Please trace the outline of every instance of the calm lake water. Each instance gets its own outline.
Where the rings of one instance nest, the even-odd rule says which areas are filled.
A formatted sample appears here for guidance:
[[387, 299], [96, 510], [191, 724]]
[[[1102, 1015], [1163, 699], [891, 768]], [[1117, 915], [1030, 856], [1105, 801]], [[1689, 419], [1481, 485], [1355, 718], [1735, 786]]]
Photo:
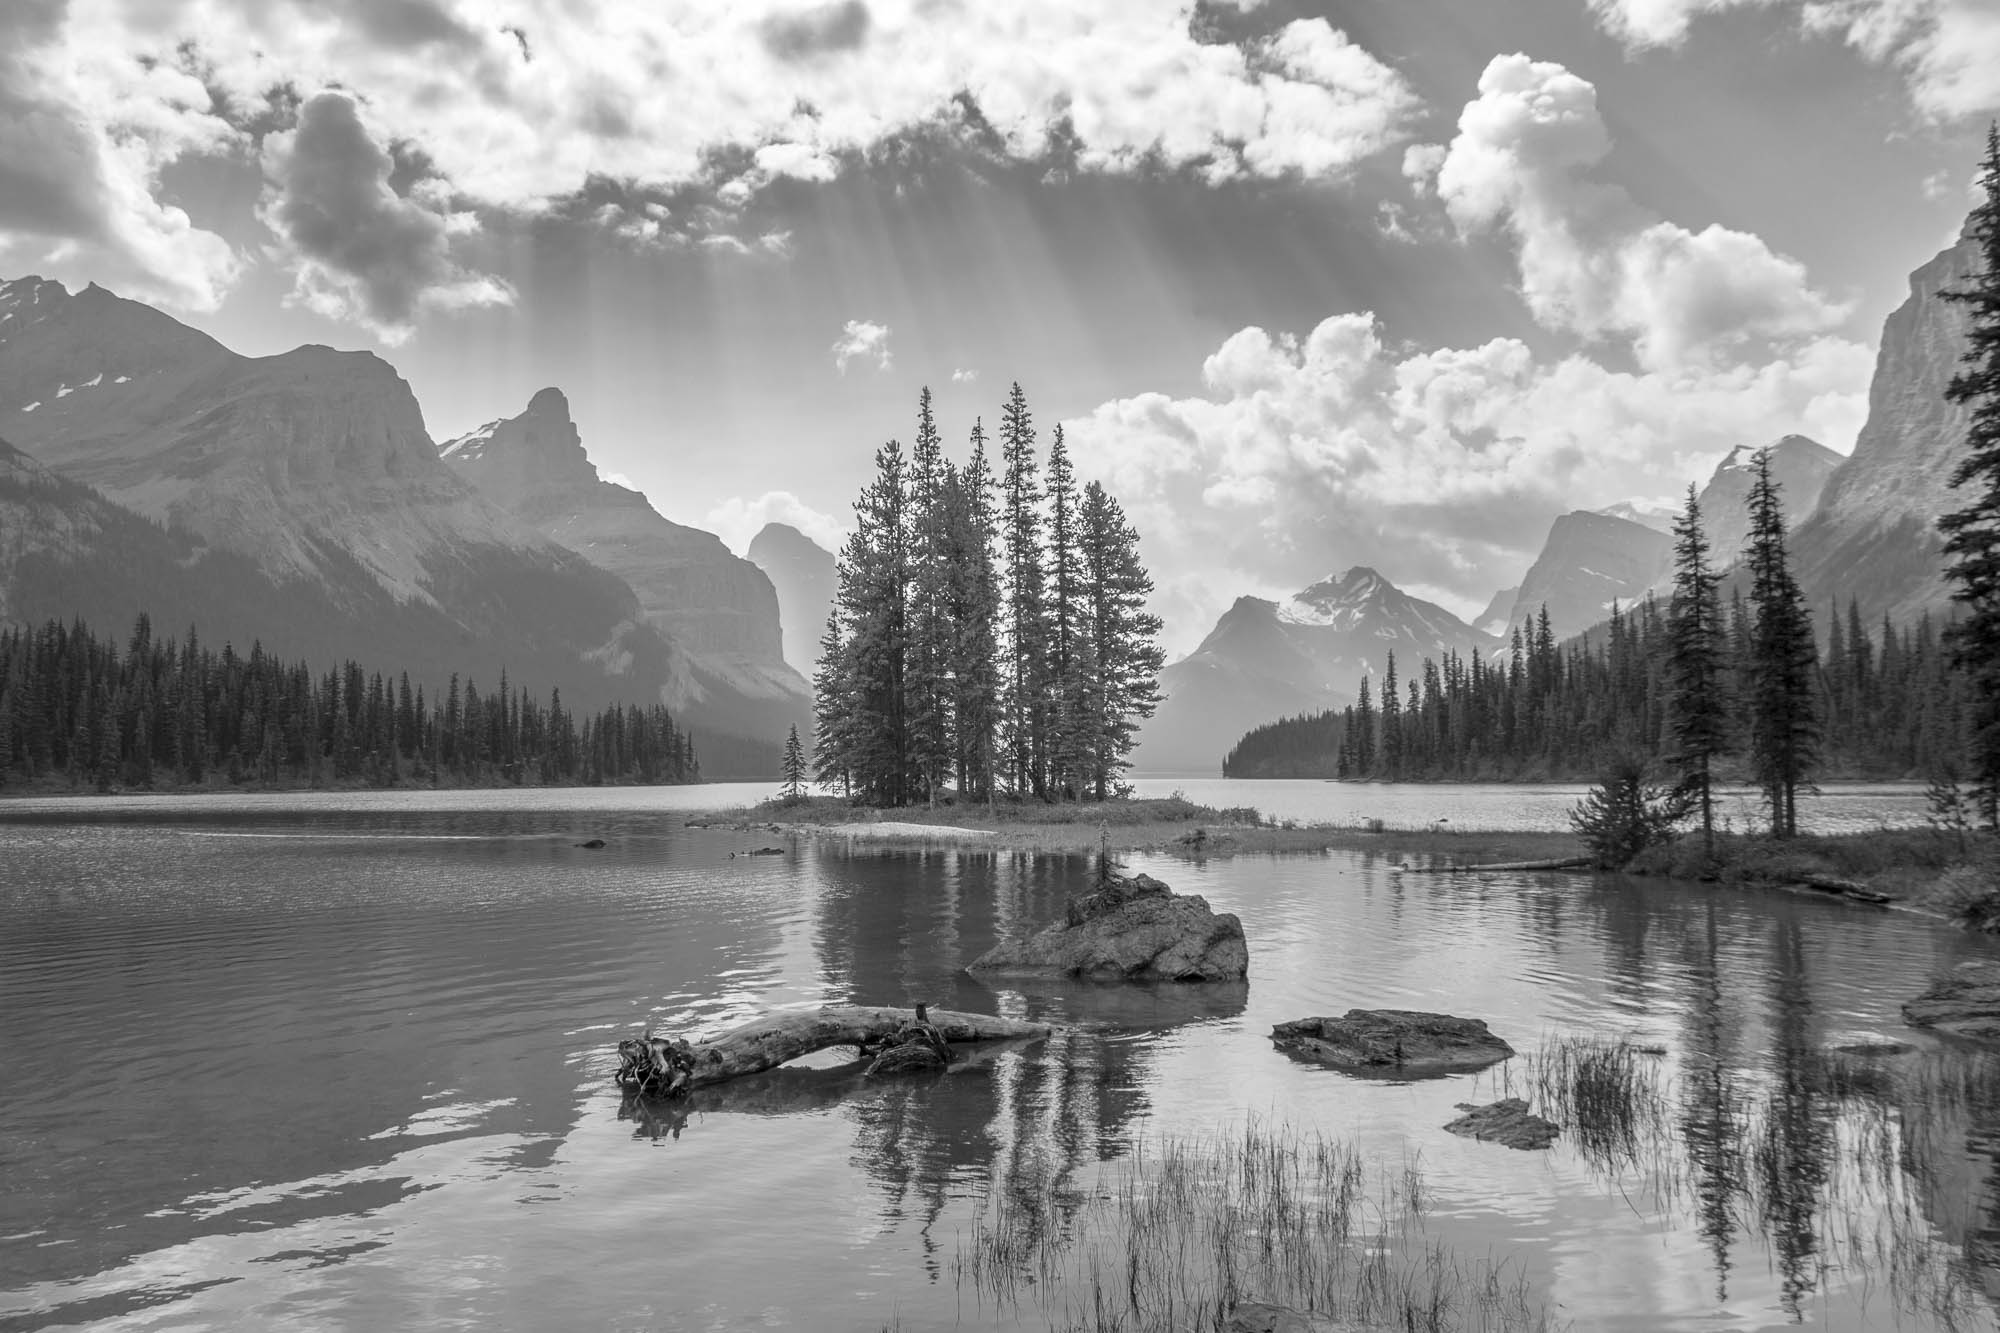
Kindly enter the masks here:
[[[1904, 1041], [1946, 1082], [1982, 1063], [1903, 1027], [1897, 1009], [1933, 972], [1996, 946], [1922, 918], [1785, 895], [1575, 876], [1436, 877], [1350, 854], [1133, 863], [1244, 918], [1252, 952], [1247, 988], [1172, 991], [983, 983], [961, 968], [1000, 937], [1046, 925], [1090, 879], [1084, 861], [933, 852], [856, 855], [765, 834], [683, 828], [684, 811], [738, 803], [762, 787], [600, 792], [412, 793], [18, 802], [0, 807], [0, 1327], [816, 1329], [1048, 1328], [1034, 1301], [996, 1312], [955, 1278], [983, 1198], [1030, 1187], [1090, 1199], [1164, 1135], [1207, 1135], [1252, 1117], [1353, 1140], [1374, 1162], [1423, 1171], [1429, 1236], [1463, 1254], [1510, 1259], [1537, 1299], [1579, 1329], [1942, 1328], [1946, 1291], [1962, 1327], [1996, 1327], [1988, 1292], [2000, 1293], [2000, 1108], [1975, 1096], [1905, 1126], [1894, 1095], [1838, 1106], [1809, 1089], [1816, 1054], [1846, 1043]], [[701, 1035], [783, 1005], [916, 1002], [1050, 1019], [1059, 1035], [943, 1076], [864, 1083], [828, 1071], [767, 1074], [661, 1110], [627, 1105], [611, 1082], [616, 1039], [650, 1028]], [[1568, 1034], [1623, 1038], [1651, 1048], [1667, 1098], [1651, 1134], [1622, 1158], [1565, 1136], [1550, 1153], [1521, 1153], [1444, 1134], [1457, 1102], [1497, 1097], [1543, 1047]], [[1484, 1018], [1525, 1055], [1488, 1075], [1399, 1085], [1294, 1064], [1267, 1041], [1272, 1022], [1358, 1006], [1428, 1008]], [[1414, 789], [1230, 782], [1226, 800], [1297, 818], [1358, 815], [1428, 823]], [[1547, 791], [1429, 789], [1468, 825]], [[1895, 822], [1909, 789], [1823, 799], [1863, 825]], [[778, 840], [785, 857], [731, 857]]]

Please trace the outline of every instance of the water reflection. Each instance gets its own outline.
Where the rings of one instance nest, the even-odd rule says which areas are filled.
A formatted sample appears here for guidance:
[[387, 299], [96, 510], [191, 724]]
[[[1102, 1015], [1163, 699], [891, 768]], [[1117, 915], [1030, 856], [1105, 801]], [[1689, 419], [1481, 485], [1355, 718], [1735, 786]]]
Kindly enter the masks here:
[[[385, 810], [378, 808], [106, 824], [0, 824], [0, 1036], [13, 1075], [0, 1092], [2, 1323], [131, 1317], [133, 1324], [269, 1324], [294, 1316], [387, 1327], [420, 1319], [699, 1328], [743, 1318], [816, 1327], [1042, 1326], [1033, 1314], [962, 1310], [952, 1260], [981, 1206], [1039, 1200], [1031, 1225], [1070, 1229], [1160, 1135], [1206, 1134], [1273, 1112], [1355, 1143], [1371, 1162], [1432, 1168], [1427, 1224], [1438, 1243], [1506, 1257], [1584, 1327], [1697, 1329], [1724, 1313], [1746, 1328], [1811, 1317], [1833, 1328], [1867, 1328], [1893, 1285], [1919, 1328], [1983, 1322], [2000, 1267], [2000, 1064], [1903, 1030], [1896, 1005], [1931, 972], [1992, 945], [1923, 922], [1829, 903], [1652, 882], [1548, 876], [1439, 878], [1344, 854], [1134, 864], [1243, 917], [1253, 951], [1248, 985], [1149, 989], [974, 979], [963, 966], [997, 941], [1040, 928], [1090, 885], [1088, 861], [935, 851], [860, 854], [797, 843], [785, 858], [728, 859], [752, 834], [682, 828], [641, 810]], [[609, 1078], [615, 1039], [648, 1027], [700, 1036], [788, 1004], [917, 1002], [1053, 1021], [1056, 1038], [982, 1050], [938, 1076], [867, 1080], [839, 1054], [664, 1104], [621, 1101]], [[1431, 1008], [1483, 1018], [1525, 1056], [1483, 1080], [1390, 1086], [1292, 1064], [1266, 1038], [1272, 1022], [1360, 1006]], [[1551, 1154], [1526, 1155], [1441, 1134], [1453, 1106], [1511, 1078], [1518, 1092], [1569, 1036], [1632, 1051], [1592, 1075], [1633, 1095], [1625, 1138], [1569, 1132]], [[86, 1057], [138, 1016], [149, 1038], [108, 1098]], [[1832, 1058], [1831, 1048], [1907, 1036], [1912, 1054]]]

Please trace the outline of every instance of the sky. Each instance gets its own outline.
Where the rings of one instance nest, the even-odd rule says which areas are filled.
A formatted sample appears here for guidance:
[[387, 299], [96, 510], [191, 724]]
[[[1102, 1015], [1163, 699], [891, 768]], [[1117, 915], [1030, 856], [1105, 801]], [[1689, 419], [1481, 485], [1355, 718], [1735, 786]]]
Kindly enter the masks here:
[[1981, 134], [2000, 106], [2000, 0], [1205, 0], [1201, 3], [927, 0], [10, 0], [0, 8], [0, 277], [35, 273], [147, 300], [251, 355], [313, 342], [379, 352], [413, 385], [439, 442], [523, 407], [539, 387], [562, 387], [600, 473], [640, 488], [667, 517], [715, 530], [738, 551], [771, 518], [832, 544], [883, 439], [909, 439], [925, 385], [956, 448], [1019, 381], [1043, 432], [1061, 422], [1083, 477], [1103, 480], [1139, 527], [1171, 653], [1188, 651], [1237, 595], [1283, 596], [1357, 563], [1467, 616], [1524, 573], [1557, 514], [1633, 498], [1672, 499], [1734, 446], [1801, 432], [1845, 453], [1861, 426], [1880, 323], [1964, 220]]

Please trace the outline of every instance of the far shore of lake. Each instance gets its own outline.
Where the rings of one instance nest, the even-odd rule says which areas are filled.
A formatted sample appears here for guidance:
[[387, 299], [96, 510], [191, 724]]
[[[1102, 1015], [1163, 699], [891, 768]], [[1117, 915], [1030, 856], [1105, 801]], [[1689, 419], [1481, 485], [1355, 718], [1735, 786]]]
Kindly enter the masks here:
[[[1144, 853], [1195, 858], [1272, 853], [1363, 852], [1428, 871], [1583, 862], [1587, 849], [1572, 832], [1487, 830], [1453, 827], [1447, 820], [1415, 827], [1383, 823], [1340, 824], [1269, 820], [1249, 807], [1217, 809], [1176, 797], [1062, 804], [1007, 802], [880, 810], [835, 797], [812, 796], [690, 816], [688, 825], [793, 834], [876, 847], [928, 847], [1055, 854]], [[1712, 854], [1703, 849], [1698, 834], [1687, 834], [1619, 869], [1635, 875], [1814, 893], [1977, 924], [2000, 919], [2000, 847], [1990, 835], [1953, 836], [1925, 828], [1886, 828], [1855, 833], [1804, 835], [1782, 842], [1741, 834], [1717, 834]], [[1588, 873], [1588, 863], [1564, 866]]]

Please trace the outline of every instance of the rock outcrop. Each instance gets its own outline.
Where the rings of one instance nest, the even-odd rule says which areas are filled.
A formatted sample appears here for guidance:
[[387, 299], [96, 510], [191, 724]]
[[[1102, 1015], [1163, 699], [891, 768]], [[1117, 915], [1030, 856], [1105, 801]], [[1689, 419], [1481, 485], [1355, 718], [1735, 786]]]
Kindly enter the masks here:
[[765, 572], [777, 593], [783, 630], [783, 652], [785, 660], [804, 677], [811, 678], [818, 660], [820, 644], [836, 592], [835, 556], [791, 526], [773, 522], [762, 528], [748, 546], [745, 557]]
[[1903, 1018], [1912, 1026], [1927, 1028], [1957, 1036], [2000, 1042], [2000, 961], [1976, 960], [1959, 964], [1953, 971], [1938, 979], [1917, 998], [1902, 1005]]
[[1417, 1078], [1476, 1071], [1514, 1056], [1514, 1049], [1489, 1031], [1485, 1021], [1417, 1011], [1353, 1009], [1340, 1018], [1314, 1017], [1277, 1024], [1271, 1036], [1277, 1048], [1296, 1058], [1371, 1077]]
[[1001, 943], [973, 962], [969, 971], [1036, 976], [1078, 977], [1093, 980], [1204, 982], [1239, 980], [1247, 975], [1247, 947], [1241, 923], [1234, 914], [1213, 912], [1200, 895], [1177, 895], [1158, 879], [1142, 874], [1128, 878], [1114, 877], [1106, 887], [1071, 904], [1065, 918], [1024, 941]]
[[1560, 1133], [1560, 1126], [1530, 1112], [1527, 1102], [1519, 1098], [1508, 1098], [1482, 1106], [1465, 1103], [1456, 1104], [1466, 1114], [1446, 1124], [1443, 1129], [1454, 1134], [1523, 1150], [1537, 1150], [1549, 1148]]
[[1963, 503], [1948, 482], [1965, 451], [1969, 421], [1968, 404], [1948, 402], [1943, 393], [1968, 345], [1969, 308], [1940, 298], [1940, 291], [1964, 286], [1982, 262], [1973, 238], [1964, 236], [1911, 274], [1909, 298], [1885, 320], [1869, 395], [1869, 412], [1851, 455], [1830, 477], [1816, 510], [1799, 524], [1791, 544], [1792, 563], [1810, 605], [1823, 609], [1831, 599], [1857, 599], [1864, 624], [1877, 625], [1885, 614], [1905, 625], [1926, 609], [1937, 613], [1947, 605], [1936, 517]]

